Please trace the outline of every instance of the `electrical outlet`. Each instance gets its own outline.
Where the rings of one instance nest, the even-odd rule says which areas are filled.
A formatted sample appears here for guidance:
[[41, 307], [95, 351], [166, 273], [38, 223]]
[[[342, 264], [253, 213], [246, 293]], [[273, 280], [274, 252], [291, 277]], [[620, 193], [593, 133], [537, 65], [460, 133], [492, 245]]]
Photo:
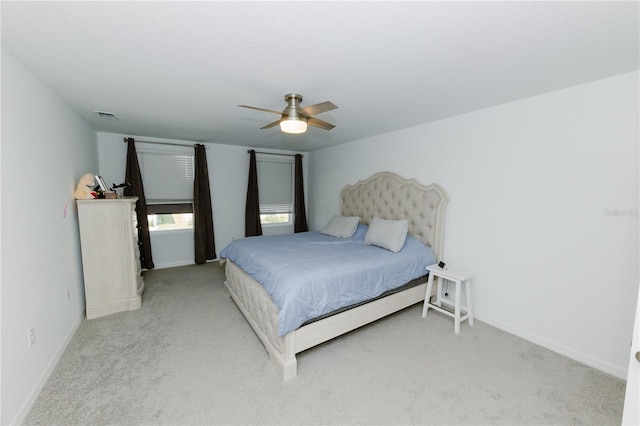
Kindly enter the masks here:
[[66, 291], [66, 300], [69, 301], [71, 300], [71, 294], [70, 289], [67, 288]]
[[36, 328], [32, 327], [28, 329], [28, 338], [29, 346], [33, 346], [34, 345], [36, 341], [35, 333], [35, 329]]

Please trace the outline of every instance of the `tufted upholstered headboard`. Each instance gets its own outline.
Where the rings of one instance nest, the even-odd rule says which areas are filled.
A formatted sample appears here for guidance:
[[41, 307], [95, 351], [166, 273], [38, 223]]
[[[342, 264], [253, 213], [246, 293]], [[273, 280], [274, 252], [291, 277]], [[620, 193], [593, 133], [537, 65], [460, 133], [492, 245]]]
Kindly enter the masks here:
[[438, 260], [442, 259], [445, 211], [449, 198], [447, 193], [440, 185], [433, 183], [427, 186], [421, 184], [412, 179], [405, 179], [391, 172], [380, 172], [359, 183], [345, 186], [341, 193], [341, 214], [345, 216], [360, 216], [360, 222], [368, 225], [373, 217], [378, 217], [384, 219], [407, 219], [409, 223], [408, 234], [419, 239], [432, 249]]

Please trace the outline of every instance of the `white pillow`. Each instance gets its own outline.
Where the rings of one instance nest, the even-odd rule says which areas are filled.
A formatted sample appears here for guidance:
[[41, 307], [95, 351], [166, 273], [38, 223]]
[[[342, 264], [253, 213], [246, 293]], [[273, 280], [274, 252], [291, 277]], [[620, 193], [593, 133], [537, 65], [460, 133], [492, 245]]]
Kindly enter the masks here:
[[371, 220], [364, 240], [365, 244], [378, 246], [396, 253], [401, 250], [405, 242], [408, 230], [408, 220], [386, 220], [375, 217]]
[[348, 238], [352, 237], [356, 230], [360, 218], [356, 216], [347, 216], [335, 215], [320, 232], [324, 234], [333, 236], [341, 238]]

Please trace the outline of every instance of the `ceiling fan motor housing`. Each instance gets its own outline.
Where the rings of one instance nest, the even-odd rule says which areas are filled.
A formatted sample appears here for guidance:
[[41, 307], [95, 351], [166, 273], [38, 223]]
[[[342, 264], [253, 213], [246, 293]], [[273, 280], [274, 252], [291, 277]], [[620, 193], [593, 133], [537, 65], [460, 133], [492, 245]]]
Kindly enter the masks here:
[[301, 94], [292, 93], [285, 95], [285, 99], [289, 105], [282, 111], [283, 119], [294, 120], [307, 121], [306, 116], [301, 110], [300, 103], [303, 99]]

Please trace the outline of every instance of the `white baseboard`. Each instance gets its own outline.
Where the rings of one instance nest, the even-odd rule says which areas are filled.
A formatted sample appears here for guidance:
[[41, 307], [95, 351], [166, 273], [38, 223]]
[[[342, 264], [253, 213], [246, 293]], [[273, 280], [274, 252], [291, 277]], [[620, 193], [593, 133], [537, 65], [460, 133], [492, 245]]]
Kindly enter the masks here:
[[[181, 266], [195, 265], [195, 261], [180, 261], [182, 262], [177, 262], [160, 264], [156, 264], [154, 265], [154, 269], [163, 269]], [[218, 262], [219, 260], [217, 257], [216, 259], [208, 260], [205, 262]]]
[[184, 266], [196, 264], [192, 261], [183, 261], [181, 262], [177, 262], [161, 264], [154, 264], [154, 269], [163, 269], [181, 266]]
[[37, 398], [47, 382], [63, 354], [79, 327], [85, 315], [85, 309], [83, 307], [77, 320], [50, 361], [30, 393], [13, 420], [10, 424], [13, 425], [19, 425], [23, 423], [27, 415], [33, 406]]
[[478, 320], [486, 323], [494, 327], [519, 337], [579, 362], [586, 365], [612, 375], [626, 381], [627, 377], [627, 368], [618, 366], [594, 357], [587, 354], [546, 339], [526, 331], [509, 325], [483, 315], [479, 315], [474, 312], [474, 317]]

